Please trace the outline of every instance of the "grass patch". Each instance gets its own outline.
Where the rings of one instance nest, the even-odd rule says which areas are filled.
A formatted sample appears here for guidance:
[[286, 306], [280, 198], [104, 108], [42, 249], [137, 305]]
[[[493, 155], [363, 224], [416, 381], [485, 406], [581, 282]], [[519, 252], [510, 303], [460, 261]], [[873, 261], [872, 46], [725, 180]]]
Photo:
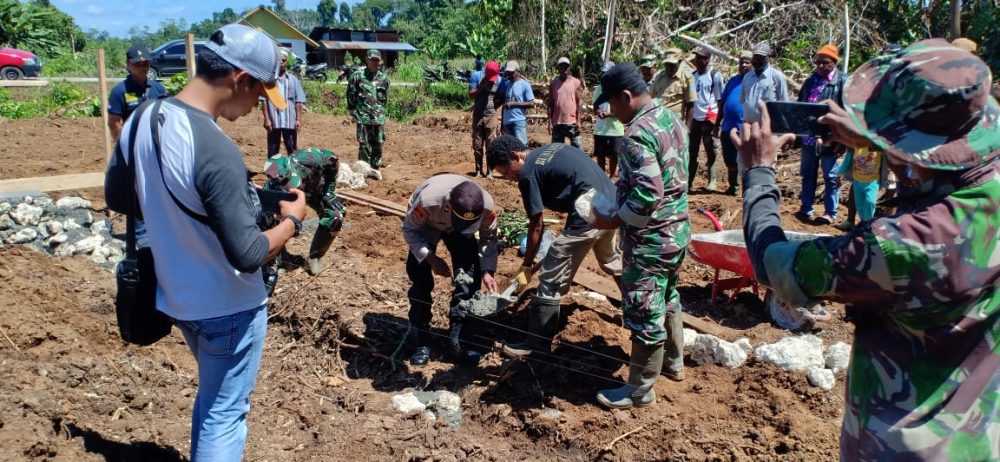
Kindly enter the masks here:
[[[465, 85], [459, 82], [445, 82], [425, 85], [390, 86], [387, 108], [387, 117], [391, 120], [399, 122], [408, 122], [426, 113], [444, 109], [465, 109], [471, 106]], [[313, 113], [339, 115], [348, 115], [346, 93], [346, 85], [334, 85], [311, 81], [303, 81], [303, 87], [306, 93], [308, 110]]]
[[47, 116], [57, 113], [63, 117], [99, 116], [101, 109], [100, 103], [95, 92], [89, 92], [79, 85], [63, 82], [54, 82], [46, 87], [30, 88], [25, 88], [13, 93], [6, 88], [0, 88], [0, 117], [11, 119], [22, 119]]

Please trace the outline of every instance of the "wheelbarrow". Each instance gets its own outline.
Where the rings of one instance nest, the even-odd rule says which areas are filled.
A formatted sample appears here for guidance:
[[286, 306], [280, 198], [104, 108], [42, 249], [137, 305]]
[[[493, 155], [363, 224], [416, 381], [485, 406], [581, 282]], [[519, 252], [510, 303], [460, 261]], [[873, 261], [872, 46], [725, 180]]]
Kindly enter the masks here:
[[[710, 302], [715, 303], [720, 293], [726, 291], [738, 292], [746, 288], [752, 288], [755, 296], [760, 298], [760, 290], [749, 256], [742, 230], [724, 230], [719, 220], [710, 212], [701, 208], [696, 210], [705, 216], [712, 222], [716, 232], [712, 233], [697, 233], [692, 235], [689, 249], [691, 257], [697, 262], [715, 268]], [[791, 330], [810, 330], [816, 322], [827, 321], [833, 316], [818, 304], [806, 307], [793, 307], [779, 300], [770, 289], [766, 289], [764, 301], [772, 321], [779, 326]], [[786, 231], [785, 235], [790, 241], [815, 239], [824, 235], [810, 234]], [[733, 273], [735, 277], [724, 278], [720, 277], [722, 271]]]

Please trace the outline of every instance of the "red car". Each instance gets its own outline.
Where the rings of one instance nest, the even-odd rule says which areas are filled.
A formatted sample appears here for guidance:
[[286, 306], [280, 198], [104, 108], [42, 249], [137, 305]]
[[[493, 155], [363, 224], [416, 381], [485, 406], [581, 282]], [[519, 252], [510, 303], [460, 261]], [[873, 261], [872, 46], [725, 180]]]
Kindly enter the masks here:
[[35, 77], [39, 76], [42, 65], [41, 61], [35, 54], [21, 50], [12, 48], [0, 47], [0, 79], [9, 80], [15, 80], [26, 77]]

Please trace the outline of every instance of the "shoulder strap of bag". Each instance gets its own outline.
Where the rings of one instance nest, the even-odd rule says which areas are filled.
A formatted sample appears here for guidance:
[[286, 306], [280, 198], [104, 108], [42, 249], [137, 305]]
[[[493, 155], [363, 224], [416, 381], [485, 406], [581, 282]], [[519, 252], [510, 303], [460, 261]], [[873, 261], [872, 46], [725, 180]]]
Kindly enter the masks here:
[[132, 203], [131, 213], [126, 214], [126, 240], [125, 257], [134, 261], [137, 257], [136, 238], [135, 234], [136, 218], [140, 212], [140, 208], [137, 195], [135, 179], [136, 161], [135, 149], [136, 137], [139, 125], [139, 121], [144, 110], [149, 104], [144, 103], [133, 113], [133, 119], [129, 132], [128, 155], [127, 163], [128, 167], [128, 183], [132, 185], [129, 189]]
[[182, 203], [177, 198], [172, 192], [166, 182], [163, 167], [161, 149], [161, 142], [159, 134], [160, 119], [160, 110], [163, 100], [157, 100], [154, 105], [150, 119], [151, 131], [154, 141], [154, 146], [162, 181], [165, 189], [175, 204], [188, 216], [202, 224], [209, 225], [208, 217], [193, 212]]

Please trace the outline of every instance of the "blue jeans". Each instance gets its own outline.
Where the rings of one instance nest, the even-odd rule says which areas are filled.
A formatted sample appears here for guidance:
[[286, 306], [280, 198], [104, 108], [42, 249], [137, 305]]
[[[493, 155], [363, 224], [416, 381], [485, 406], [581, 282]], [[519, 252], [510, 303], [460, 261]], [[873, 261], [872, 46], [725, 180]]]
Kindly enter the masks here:
[[503, 130], [504, 134], [514, 136], [526, 145], [528, 144], [527, 131], [527, 125], [526, 120], [521, 120], [519, 121], [513, 121], [503, 124]]
[[267, 322], [267, 305], [252, 309], [222, 317], [193, 321], [174, 320], [175, 325], [180, 329], [198, 364], [199, 385], [193, 408], [191, 435], [191, 458], [192, 462], [205, 461], [241, 461], [247, 435], [246, 418], [250, 408], [250, 395], [255, 386], [264, 344]]
[[832, 218], [836, 218], [839, 201], [839, 178], [835, 169], [837, 159], [834, 155], [820, 156], [816, 155], [816, 145], [803, 145], [800, 166], [800, 174], [802, 178], [801, 203], [800, 213], [812, 216], [817, 184], [817, 170], [821, 166], [825, 185], [824, 195], [823, 199], [825, 214]]

